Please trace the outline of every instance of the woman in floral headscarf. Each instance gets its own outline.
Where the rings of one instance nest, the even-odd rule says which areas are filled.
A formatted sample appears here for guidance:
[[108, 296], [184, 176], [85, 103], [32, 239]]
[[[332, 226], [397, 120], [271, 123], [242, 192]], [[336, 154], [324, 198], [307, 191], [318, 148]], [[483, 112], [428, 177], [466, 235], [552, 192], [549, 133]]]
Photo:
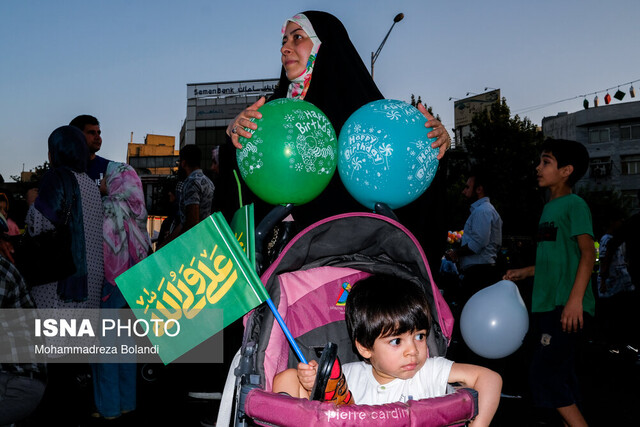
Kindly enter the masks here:
[[101, 191], [104, 195], [102, 200], [104, 209], [104, 221], [103, 228], [104, 240], [103, 245], [105, 264], [105, 282], [103, 287], [102, 302], [102, 308], [118, 308], [125, 307], [126, 303], [116, 285], [115, 278], [132, 266], [147, 256], [151, 245], [150, 238], [146, 228], [147, 222], [147, 213], [141, 181], [134, 169], [125, 163], [110, 162], [106, 174], [101, 184]]
[[[101, 183], [101, 191], [104, 195], [102, 201], [104, 209], [103, 242], [105, 274], [100, 308], [111, 309], [125, 308], [127, 304], [115, 281], [116, 277], [147, 256], [151, 245], [149, 235], [146, 229], [147, 215], [141, 181], [133, 168], [127, 164], [111, 162]], [[93, 365], [95, 406], [97, 410], [96, 416], [101, 416], [108, 419], [117, 417], [136, 408], [136, 363], [100, 363]]]

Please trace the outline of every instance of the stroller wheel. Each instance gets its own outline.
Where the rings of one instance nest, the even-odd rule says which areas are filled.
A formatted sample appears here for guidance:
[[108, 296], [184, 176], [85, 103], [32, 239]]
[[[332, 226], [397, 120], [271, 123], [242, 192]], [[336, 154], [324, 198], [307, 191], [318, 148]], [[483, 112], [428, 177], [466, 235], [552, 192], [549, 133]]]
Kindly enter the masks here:
[[153, 382], [157, 381], [160, 375], [162, 368], [160, 365], [152, 364], [144, 364], [141, 368], [141, 376], [145, 381], [149, 382]]

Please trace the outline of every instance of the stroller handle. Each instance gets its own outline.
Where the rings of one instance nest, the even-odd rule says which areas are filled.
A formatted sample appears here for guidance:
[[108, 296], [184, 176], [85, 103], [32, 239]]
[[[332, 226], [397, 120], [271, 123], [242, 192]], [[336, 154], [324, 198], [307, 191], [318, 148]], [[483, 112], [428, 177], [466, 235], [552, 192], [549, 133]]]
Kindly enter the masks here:
[[265, 237], [276, 225], [289, 215], [293, 208], [294, 204], [289, 204], [285, 205], [279, 205], [274, 207], [261, 221], [256, 228], [255, 232], [256, 264], [258, 274], [262, 273], [264, 258], [263, 254]]

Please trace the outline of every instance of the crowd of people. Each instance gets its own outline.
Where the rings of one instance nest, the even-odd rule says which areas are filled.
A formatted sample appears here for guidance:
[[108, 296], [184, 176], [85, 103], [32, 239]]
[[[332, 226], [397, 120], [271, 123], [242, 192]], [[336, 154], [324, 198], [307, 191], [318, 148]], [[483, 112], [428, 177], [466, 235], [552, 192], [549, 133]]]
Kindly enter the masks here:
[[[532, 304], [533, 324], [531, 335], [537, 344], [532, 363], [530, 380], [534, 404], [555, 409], [568, 426], [587, 425], [579, 408], [580, 394], [575, 381], [575, 352], [583, 330], [594, 315], [595, 300], [590, 283], [595, 261], [593, 225], [588, 205], [571, 190], [589, 166], [587, 149], [575, 141], [547, 140], [535, 172], [540, 187], [548, 190], [550, 196], [539, 222], [535, 265], [502, 272], [496, 262], [502, 242], [502, 219], [490, 201], [491, 184], [489, 171], [470, 170], [463, 194], [471, 204], [460, 247], [446, 253], [447, 259], [457, 264], [461, 279], [461, 305], [474, 294], [502, 278], [519, 282], [533, 276]], [[47, 143], [51, 169], [42, 177], [37, 190], [28, 192], [29, 207], [24, 218], [25, 232], [35, 236], [65, 225], [71, 230], [70, 256], [75, 267], [72, 275], [30, 289], [13, 263], [13, 249], [9, 239], [0, 240], [0, 308], [55, 308], [61, 316], [73, 309], [124, 308], [127, 304], [113, 279], [151, 253], [151, 243], [146, 226], [147, 213], [140, 178], [130, 166], [97, 156], [102, 144], [100, 124], [94, 116], [82, 115], [52, 132]], [[368, 399], [368, 385], [400, 384], [398, 390], [424, 397], [442, 395], [448, 382], [460, 382], [479, 390], [480, 413], [472, 425], [489, 425], [500, 400], [501, 377], [493, 371], [474, 365], [443, 360], [426, 361], [426, 317], [396, 318], [400, 313], [427, 312], [425, 301], [405, 290], [412, 297], [396, 302], [388, 314], [370, 313], [367, 304], [381, 295], [360, 296], [366, 287], [355, 286], [347, 301], [347, 313], [358, 312], [347, 320], [354, 344], [365, 363], [345, 369], [356, 403], [383, 403], [397, 400], [394, 394]], [[272, 99], [297, 98], [311, 102], [327, 115], [337, 134], [351, 113], [369, 102], [383, 98], [339, 20], [326, 12], [306, 11], [287, 19], [282, 28], [281, 77]], [[109, 421], [136, 409], [136, 364], [97, 364], [90, 367], [32, 364], [0, 365], [0, 425], [10, 424], [31, 415], [43, 420], [55, 415], [65, 418], [70, 408], [57, 404], [56, 395], [63, 392], [65, 384], [91, 372], [96, 417]], [[176, 209], [161, 230], [158, 247], [165, 245], [211, 214], [215, 198], [229, 190], [226, 186], [220, 192], [202, 170], [202, 152], [193, 144], [180, 149], [180, 183], [172, 192]], [[602, 261], [597, 289], [612, 317], [638, 290], [637, 266], [627, 265], [624, 252], [637, 254], [637, 214], [625, 223], [625, 233], [619, 233], [622, 218], [614, 218], [601, 243]], [[403, 223], [423, 242], [428, 242], [427, 258], [439, 260], [444, 251], [446, 227], [442, 202], [446, 188], [440, 172], [424, 195], [400, 211]], [[362, 210], [335, 175], [323, 193], [312, 202], [296, 208], [286, 222], [294, 222], [298, 230], [333, 214]], [[318, 364], [313, 360], [279, 376], [273, 389], [307, 399], [317, 380]], [[227, 126], [228, 147], [241, 148], [239, 137], [249, 138], [266, 99], [262, 98], [236, 116]], [[417, 106], [442, 161], [451, 143], [446, 128], [421, 105]], [[9, 214], [10, 200], [3, 193], [0, 197], [1, 224], [7, 236], [21, 233]], [[398, 278], [380, 278], [382, 286], [404, 286]], [[267, 209], [264, 203], [250, 196], [261, 216]], [[428, 392], [417, 391], [422, 380], [428, 382]], [[361, 324], [364, 319], [378, 326], [369, 329]], [[219, 165], [221, 171], [228, 167], [223, 156]], [[615, 338], [615, 346], [624, 345], [622, 336]]]
[[[147, 208], [140, 178], [131, 166], [97, 156], [102, 143], [100, 122], [93, 116], [82, 115], [52, 132], [48, 140], [48, 153], [50, 168], [39, 181], [37, 190], [28, 190], [28, 207], [23, 220], [25, 230], [21, 231], [15, 221], [9, 220], [9, 197], [2, 193], [0, 208], [3, 239], [0, 240], [0, 260], [2, 271], [0, 299], [2, 308], [26, 308], [53, 309], [58, 317], [71, 319], [79, 314], [77, 310], [116, 309], [129, 307], [115, 281], [116, 277], [148, 256], [152, 252], [150, 235], [147, 229]], [[90, 382], [93, 387], [93, 418], [110, 421], [136, 409], [136, 386], [137, 368], [135, 363], [93, 363], [89, 366], [52, 363], [2, 363], [0, 367], [0, 425], [10, 424], [28, 417], [36, 424], [53, 417], [63, 422], [77, 422], [86, 411], [76, 409], [72, 411], [60, 404], [60, 398], [79, 381]], [[36, 237], [60, 228], [69, 228], [71, 238], [68, 256], [72, 260], [73, 274], [45, 283], [28, 283], [25, 279], [29, 269], [43, 269], [43, 264], [36, 259], [19, 264], [25, 268], [21, 272], [13, 263], [21, 244], [21, 240], [13, 240], [8, 236]], [[181, 171], [186, 171], [179, 206], [180, 215], [172, 225], [170, 240], [210, 215], [214, 191], [213, 185], [200, 169], [201, 153], [197, 146], [188, 146], [180, 152]], [[54, 240], [49, 250], [65, 251], [63, 240]], [[48, 343], [64, 345], [65, 336], [48, 337]]]

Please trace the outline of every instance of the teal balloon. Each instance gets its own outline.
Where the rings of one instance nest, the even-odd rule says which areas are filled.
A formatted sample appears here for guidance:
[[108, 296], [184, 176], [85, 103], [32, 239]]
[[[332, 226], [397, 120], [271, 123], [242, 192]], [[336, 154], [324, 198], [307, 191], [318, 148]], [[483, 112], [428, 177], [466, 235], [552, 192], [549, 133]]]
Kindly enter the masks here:
[[478, 355], [486, 358], [495, 359], [506, 357], [514, 352], [521, 346], [529, 326], [529, 320], [528, 311], [514, 282], [503, 280], [493, 285], [483, 289], [474, 294], [465, 305], [461, 314], [460, 325], [462, 337], [469, 348]]
[[432, 128], [425, 128], [426, 119], [418, 109], [402, 101], [382, 99], [365, 105], [352, 114], [343, 126], [339, 137], [338, 170], [342, 181], [349, 193], [360, 203], [370, 209], [374, 209], [376, 203], [386, 203], [392, 210], [410, 203], [422, 195], [432, 182], [438, 168], [437, 149], [431, 148], [431, 144], [436, 138], [428, 138], [427, 134]]
[[337, 137], [331, 123], [323, 112], [312, 104], [303, 100], [282, 98], [268, 102], [258, 110], [263, 114], [261, 119], [250, 119], [258, 125], [258, 130], [244, 129], [252, 133], [251, 138], [238, 138], [243, 148], [237, 151], [237, 161], [242, 178], [253, 192], [263, 200], [271, 204], [288, 204], [301, 205], [314, 199], [325, 189], [335, 172], [337, 161]]

